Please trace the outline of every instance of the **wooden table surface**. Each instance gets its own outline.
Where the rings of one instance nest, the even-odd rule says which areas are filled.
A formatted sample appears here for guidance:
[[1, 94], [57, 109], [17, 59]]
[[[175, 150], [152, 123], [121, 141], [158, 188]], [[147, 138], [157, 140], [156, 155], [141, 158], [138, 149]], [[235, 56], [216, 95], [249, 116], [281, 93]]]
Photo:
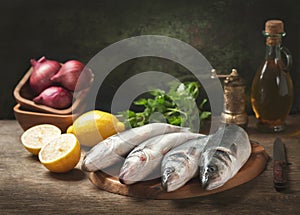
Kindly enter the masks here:
[[[288, 130], [276, 135], [257, 132], [254, 128], [255, 120], [251, 116], [248, 127], [248, 132], [251, 139], [263, 145], [271, 158], [266, 167], [265, 171], [253, 180], [247, 183], [226, 191], [208, 196], [177, 200], [153, 200], [133, 198], [110, 193], [97, 188], [88, 180], [88, 174], [80, 170], [79, 165], [69, 173], [63, 174], [55, 174], [48, 171], [40, 164], [37, 158], [29, 154], [21, 145], [20, 138], [23, 131], [17, 121], [0, 120], [0, 144], [1, 148], [0, 157], [0, 214], [114, 214], [236, 214], [300, 214], [300, 115], [292, 115], [287, 119]], [[272, 145], [276, 136], [280, 136], [286, 144], [288, 160], [290, 162], [288, 175], [289, 179], [289, 188], [283, 192], [278, 192], [273, 188], [272, 177]]]

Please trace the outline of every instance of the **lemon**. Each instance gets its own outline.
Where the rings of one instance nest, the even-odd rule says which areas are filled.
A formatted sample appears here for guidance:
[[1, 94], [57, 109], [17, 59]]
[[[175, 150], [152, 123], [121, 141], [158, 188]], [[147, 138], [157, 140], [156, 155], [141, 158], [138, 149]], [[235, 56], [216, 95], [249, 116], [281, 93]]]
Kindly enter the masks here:
[[56, 138], [61, 135], [61, 130], [57, 127], [53, 125], [49, 124], [41, 124], [32, 127], [26, 130], [21, 136], [21, 141], [24, 147], [30, 152], [35, 155], [37, 155], [42, 147], [53, 139]]
[[38, 155], [40, 161], [46, 168], [52, 172], [60, 173], [67, 172], [73, 169], [78, 163], [80, 159], [81, 154], [80, 145], [75, 135], [71, 134], [63, 134], [56, 138], [52, 140], [44, 146], [43, 146]]
[[67, 133], [73, 133], [78, 139], [80, 143], [85, 146], [91, 147], [110, 136], [111, 136], [125, 129], [125, 125], [117, 119], [114, 115], [107, 112], [102, 111], [98, 110], [92, 110], [81, 115], [77, 118], [71, 126], [67, 129]]

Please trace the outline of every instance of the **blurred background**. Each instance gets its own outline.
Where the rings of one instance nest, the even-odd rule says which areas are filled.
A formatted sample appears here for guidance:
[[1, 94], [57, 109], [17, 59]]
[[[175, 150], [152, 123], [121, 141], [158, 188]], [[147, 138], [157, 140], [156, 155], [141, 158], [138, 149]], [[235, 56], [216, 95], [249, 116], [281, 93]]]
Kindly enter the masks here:
[[[148, 34], [169, 36], [184, 41], [199, 50], [219, 73], [228, 74], [232, 68], [236, 68], [247, 83], [247, 96], [249, 96], [251, 82], [255, 73], [265, 54], [265, 39], [262, 34], [265, 21], [269, 19], [280, 19], [284, 21], [287, 34], [283, 41], [284, 45], [291, 51], [294, 61], [291, 73], [295, 88], [295, 96], [292, 113], [297, 113], [300, 109], [300, 31], [299, 3], [295, 0], [250, 0], [246, 1], [234, 0], [191, 0], [187, 1], [177, 0], [154, 0], [150, 1], [132, 0], [42, 0], [11, 0], [1, 2], [0, 13], [0, 45], [1, 72], [3, 76], [0, 80], [0, 119], [14, 119], [12, 108], [16, 103], [13, 97], [13, 89], [29, 68], [31, 58], [38, 58], [42, 56], [62, 62], [71, 59], [76, 59], [86, 63], [96, 54], [104, 48], [118, 41], [129, 37]], [[132, 60], [121, 65], [111, 72], [103, 88], [105, 92], [97, 107], [105, 109], [118, 86], [124, 78], [130, 76], [138, 71], [156, 70], [175, 74], [180, 73], [183, 68], [173, 62], [156, 58]], [[253, 114], [248, 99], [247, 113]]]

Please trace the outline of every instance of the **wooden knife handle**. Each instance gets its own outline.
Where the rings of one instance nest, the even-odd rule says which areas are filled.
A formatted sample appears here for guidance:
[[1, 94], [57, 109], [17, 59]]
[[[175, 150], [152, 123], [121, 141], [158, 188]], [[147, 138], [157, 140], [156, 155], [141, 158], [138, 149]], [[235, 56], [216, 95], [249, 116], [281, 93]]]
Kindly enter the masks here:
[[276, 189], [282, 189], [286, 187], [287, 183], [287, 163], [284, 161], [280, 160], [276, 160], [274, 161], [273, 170], [273, 179], [274, 185]]

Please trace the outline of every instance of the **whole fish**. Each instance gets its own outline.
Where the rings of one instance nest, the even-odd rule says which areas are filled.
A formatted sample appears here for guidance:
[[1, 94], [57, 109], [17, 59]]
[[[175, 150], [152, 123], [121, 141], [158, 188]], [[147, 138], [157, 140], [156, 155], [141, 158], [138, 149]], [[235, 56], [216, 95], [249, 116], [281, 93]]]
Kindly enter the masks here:
[[107, 168], [125, 159], [124, 157], [136, 146], [148, 139], [155, 136], [172, 132], [185, 132], [189, 131], [189, 128], [171, 125], [166, 123], [151, 123], [146, 125], [126, 130], [109, 137], [102, 141], [96, 145], [91, 149], [87, 153], [84, 158], [82, 163], [81, 168], [86, 171], [95, 171]]
[[169, 151], [173, 148], [189, 140], [194, 139], [202, 135], [201, 134], [189, 132], [176, 132], [157, 136], [149, 139], [142, 143], [131, 151], [127, 157], [121, 169], [119, 177], [120, 182], [124, 184], [132, 184], [138, 181], [147, 180], [155, 178], [160, 177], [160, 167], [163, 156]]
[[210, 136], [206, 136], [202, 135], [204, 136], [196, 139], [191, 140], [169, 151], [164, 157], [162, 161], [161, 168], [162, 182], [161, 180], [162, 187], [164, 191], [169, 192], [176, 190], [185, 185], [188, 181], [196, 176], [199, 172], [199, 162], [200, 156]]
[[248, 135], [244, 129], [236, 125], [228, 125], [219, 129], [215, 134], [211, 135], [203, 152], [200, 158], [200, 177], [203, 189], [211, 190], [222, 186], [238, 172], [248, 159], [251, 153], [251, 146]]

